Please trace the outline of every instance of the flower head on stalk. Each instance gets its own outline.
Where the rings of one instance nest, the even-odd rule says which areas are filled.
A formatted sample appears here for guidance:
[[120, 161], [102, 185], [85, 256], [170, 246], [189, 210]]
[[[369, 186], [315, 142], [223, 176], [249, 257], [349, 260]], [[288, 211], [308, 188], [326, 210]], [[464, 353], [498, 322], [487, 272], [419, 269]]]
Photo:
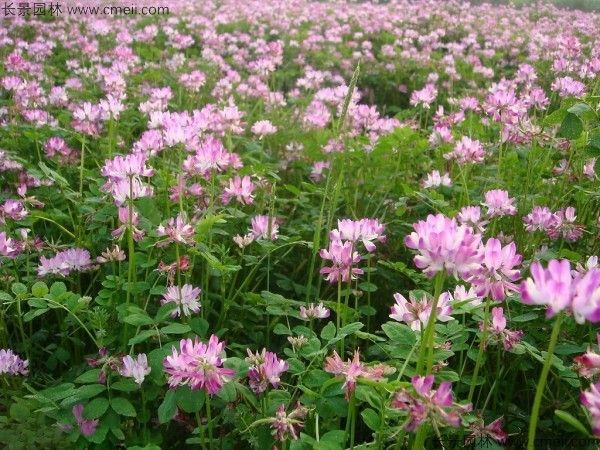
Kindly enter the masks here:
[[177, 286], [169, 286], [161, 301], [163, 305], [170, 302], [174, 302], [177, 306], [171, 313], [171, 317], [179, 317], [182, 311], [184, 316], [188, 317], [199, 312], [201, 307], [199, 301], [199, 297], [202, 292], [200, 288], [196, 288], [189, 284], [185, 284], [181, 287]]
[[396, 369], [382, 364], [378, 364], [374, 366], [365, 366], [360, 360], [360, 352], [356, 350], [352, 359], [344, 362], [335, 350], [333, 355], [326, 358], [324, 368], [325, 372], [340, 376], [344, 379], [343, 389], [347, 400], [351, 397], [355, 389], [358, 378], [363, 378], [373, 380], [379, 380], [383, 379], [385, 375], [393, 373]]
[[498, 189], [485, 192], [484, 196], [485, 198], [483, 205], [488, 208], [487, 213], [490, 217], [502, 217], [508, 215], [516, 215], [517, 210], [514, 204], [515, 198], [509, 198], [508, 191]]
[[[413, 330], [417, 331], [425, 328], [430, 319], [433, 303], [433, 299], [427, 295], [423, 295], [419, 300], [416, 296], [413, 291], [410, 291], [408, 300], [399, 293], [395, 293], [394, 297], [396, 304], [392, 306], [389, 317], [400, 322], [404, 322], [410, 326]], [[452, 320], [452, 308], [450, 305], [450, 296], [446, 293], [442, 293], [439, 298], [436, 310], [436, 320], [444, 322]]]
[[179, 243], [187, 245], [193, 245], [194, 242], [193, 237], [195, 232], [193, 226], [185, 221], [184, 217], [179, 213], [176, 218], [169, 218], [166, 225], [160, 225], [157, 229], [157, 235], [163, 239], [157, 243], [158, 246], [163, 247], [171, 243]]
[[322, 302], [317, 305], [312, 303], [307, 307], [301, 305], [299, 314], [301, 319], [306, 320], [321, 319], [330, 317], [330, 310], [324, 306]]
[[211, 335], [207, 344], [198, 340], [184, 339], [180, 341], [180, 352], [173, 346], [172, 353], [163, 360], [164, 371], [169, 375], [168, 381], [170, 388], [187, 385], [193, 390], [203, 389], [210, 395], [218, 393], [226, 382], [230, 381], [236, 372], [232, 369], [222, 367], [225, 343], [219, 341], [217, 336]]
[[518, 291], [518, 286], [514, 283], [520, 279], [520, 274], [518, 268], [514, 268], [522, 262], [522, 256], [516, 253], [516, 246], [514, 242], [502, 247], [501, 243], [498, 239], [490, 238], [483, 248], [483, 259], [480, 268], [474, 275], [470, 281], [473, 285], [478, 296], [483, 297], [490, 295], [493, 300], [503, 300], [506, 296], [506, 292], [514, 292]]
[[249, 176], [239, 177], [241, 176], [236, 176], [229, 180], [229, 185], [224, 188], [220, 198], [224, 204], [229, 204], [232, 199], [234, 198], [243, 205], [251, 205], [254, 201], [254, 195], [253, 193], [256, 187]]
[[433, 277], [437, 272], [445, 271], [457, 277], [468, 278], [479, 268], [481, 257], [479, 246], [481, 241], [481, 235], [473, 233], [470, 227], [463, 225], [458, 225], [455, 219], [451, 219], [441, 214], [427, 216], [426, 220], [413, 224], [414, 231], [405, 238], [404, 242], [407, 247], [417, 251], [418, 255], [414, 257], [414, 262], [417, 267], [423, 270], [428, 277]]
[[281, 374], [288, 370], [288, 364], [285, 360], [280, 360], [275, 353], [269, 352], [264, 348], [261, 353], [254, 354], [247, 348], [248, 357], [245, 360], [251, 364], [248, 374], [249, 383], [252, 390], [255, 394], [259, 394], [265, 392], [269, 384], [275, 389], [279, 388]]
[[409, 431], [415, 431], [425, 420], [430, 420], [436, 429], [443, 426], [459, 427], [462, 424], [461, 415], [472, 410], [472, 404], [460, 405], [454, 402], [451, 383], [446, 381], [441, 383], [437, 390], [433, 389], [434, 375], [429, 375], [425, 376], [414, 376], [411, 381], [413, 390], [403, 389], [397, 392], [391, 404], [392, 407], [409, 412], [409, 417], [404, 427]]
[[5, 374], [14, 375], [18, 375], [27, 376], [29, 372], [28, 368], [29, 364], [29, 360], [21, 358], [15, 353], [10, 349], [0, 349], [0, 375]]
[[273, 435], [277, 441], [283, 442], [287, 439], [290, 438], [294, 440], [298, 439], [299, 431], [303, 428], [304, 424], [302, 420], [306, 417], [308, 410], [298, 402], [295, 408], [288, 414], [286, 411], [284, 404], [280, 404], [276, 412], [276, 416], [267, 420], [271, 425]]
[[267, 215], [257, 215], [252, 218], [251, 223], [251, 227], [249, 230], [249, 235], [254, 239], [276, 240], [278, 238], [279, 226], [278, 219]]
[[127, 355], [122, 358], [122, 365], [119, 370], [120, 374], [125, 377], [133, 378], [135, 382], [139, 385], [143, 383], [145, 376], [149, 374], [151, 370], [148, 364], [147, 358], [146, 354], [142, 353], [137, 355], [137, 358], [133, 358], [131, 355]]
[[90, 420], [83, 417], [83, 413], [84, 407], [82, 404], [78, 404], [72, 407], [72, 412], [80, 431], [82, 435], [88, 437], [94, 434], [99, 423], [99, 419]]
[[591, 418], [592, 430], [595, 436], [600, 436], [600, 381], [590, 385], [589, 389], [581, 393], [580, 400], [583, 405], [587, 410]]
[[365, 272], [361, 269], [353, 266], [359, 262], [361, 258], [358, 252], [354, 251], [354, 247], [352, 241], [342, 241], [337, 240], [330, 241], [328, 249], [321, 249], [319, 254], [323, 259], [331, 261], [331, 267], [323, 267], [320, 271], [321, 275], [325, 275], [325, 279], [331, 283], [335, 283], [340, 280], [343, 282], [349, 282]]
[[373, 241], [385, 242], [386, 237], [384, 234], [385, 226], [376, 219], [365, 218], [357, 221], [349, 219], [338, 220], [338, 228], [330, 231], [330, 241], [341, 241], [362, 242], [368, 252], [374, 251], [376, 247]]
[[[491, 334], [491, 339], [502, 343], [504, 349], [508, 351], [516, 345], [520, 341], [523, 334], [522, 330], [510, 330], [506, 328], [506, 320], [502, 307], [494, 307], [492, 310], [492, 318], [491, 323], [488, 328]], [[480, 329], [483, 330], [484, 326], [484, 322], [480, 322]]]
[[520, 290], [523, 303], [529, 304], [547, 305], [546, 316], [551, 317], [563, 310], [571, 311], [576, 321], [581, 324], [587, 320], [594, 323], [600, 322], [600, 269], [592, 268], [583, 274], [572, 271], [569, 260], [550, 260], [546, 269], [537, 261], [531, 265], [531, 271], [532, 277], [522, 282]]
[[[124, 207], [118, 207], [118, 213], [119, 227], [112, 231], [111, 235], [116, 239], [120, 238], [126, 231], [129, 225], [130, 218], [129, 216], [130, 212], [130, 208]], [[134, 241], [139, 241], [144, 237], [145, 233], [144, 231], [138, 228], [139, 222], [139, 216], [138, 211], [131, 207], [131, 224]]]
[[[580, 376], [590, 379], [594, 377], [600, 373], [600, 354], [596, 353], [590, 346], [587, 350], [583, 355], [578, 356], [574, 358], [574, 365], [576, 370]], [[600, 349], [600, 334], [597, 334], [598, 349]]]
[[465, 438], [465, 444], [470, 445], [474, 445], [481, 439], [491, 438], [500, 443], [504, 443], [507, 439], [508, 435], [503, 428], [504, 424], [503, 421], [503, 417], [499, 417], [492, 422], [486, 425], [483, 419], [480, 417], [469, 425], [470, 434]]

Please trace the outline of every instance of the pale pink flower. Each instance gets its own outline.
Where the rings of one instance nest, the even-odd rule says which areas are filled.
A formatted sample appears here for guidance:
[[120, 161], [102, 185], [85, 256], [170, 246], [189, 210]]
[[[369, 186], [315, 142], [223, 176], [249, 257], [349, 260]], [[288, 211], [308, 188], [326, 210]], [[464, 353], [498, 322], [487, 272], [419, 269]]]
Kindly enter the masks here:
[[353, 266], [360, 262], [361, 258], [358, 252], [354, 251], [354, 247], [352, 241], [341, 241], [337, 240], [330, 241], [328, 249], [321, 249], [319, 255], [326, 260], [331, 261], [332, 267], [323, 267], [320, 271], [321, 275], [325, 275], [325, 279], [331, 283], [335, 283], [339, 281], [346, 282], [356, 279], [357, 276], [365, 272], [361, 269]]
[[497, 189], [485, 192], [485, 202], [482, 204], [488, 208], [487, 213], [490, 217], [501, 217], [507, 215], [515, 215], [517, 211], [514, 205], [515, 198], [509, 198], [508, 191]]
[[165, 238], [156, 244], [160, 246], [165, 246], [171, 243], [181, 243], [187, 245], [194, 245], [194, 238], [195, 231], [193, 226], [185, 221], [185, 219], [180, 213], [177, 217], [169, 219], [166, 225], [159, 225], [157, 229], [157, 235], [160, 237]]
[[423, 188], [433, 188], [443, 186], [448, 187], [452, 186], [452, 181], [448, 173], [441, 174], [438, 170], [433, 170], [432, 172], [428, 173], [424, 179], [422, 180], [421, 184]]
[[269, 384], [275, 389], [279, 388], [281, 375], [288, 370], [288, 362], [278, 359], [276, 354], [263, 349], [261, 353], [254, 354], [247, 348], [248, 357], [246, 359], [251, 365], [248, 372], [249, 383], [252, 390], [255, 394], [260, 394], [266, 391]]
[[244, 205], [248, 205], [254, 203], [254, 197], [253, 193], [255, 189], [255, 185], [254, 184], [249, 176], [239, 177], [241, 176], [236, 176], [229, 180], [229, 186], [225, 187], [221, 196], [221, 198], [224, 204], [229, 204], [232, 198], [236, 198], [237, 201]]
[[80, 431], [82, 435], [88, 437], [94, 434], [99, 423], [99, 419], [90, 420], [83, 417], [83, 413], [84, 407], [82, 404], [78, 404], [72, 407], [72, 412]]
[[11, 375], [18, 375], [27, 376], [29, 373], [28, 365], [29, 367], [29, 360], [21, 358], [15, 353], [10, 349], [0, 349], [0, 375], [6, 374]]
[[[433, 299], [427, 295], [423, 295], [421, 298], [417, 298], [415, 294], [411, 290], [408, 300], [399, 293], [395, 293], [394, 297], [396, 304], [391, 307], [389, 317], [397, 321], [406, 323], [415, 331], [423, 330], [427, 325], [431, 315], [433, 303]], [[436, 309], [436, 321], [446, 322], [452, 320], [452, 308], [450, 304], [450, 297], [448, 293], [444, 293], [439, 297]]]
[[280, 404], [276, 412], [276, 416], [267, 420], [271, 425], [273, 435], [277, 441], [282, 442], [286, 441], [288, 439], [297, 440], [299, 436], [299, 432], [303, 428], [304, 424], [303, 420], [309, 411], [298, 402], [295, 408], [287, 415], [284, 404]]
[[299, 314], [300, 318], [304, 320], [308, 320], [328, 318], [330, 315], [330, 310], [324, 306], [322, 302], [317, 305], [312, 303], [307, 307], [301, 305]]
[[137, 358], [134, 359], [131, 355], [127, 355], [122, 358], [122, 365], [119, 369], [119, 374], [125, 377], [133, 378], [135, 382], [139, 385], [143, 383], [145, 376], [149, 374], [151, 370], [148, 364], [146, 354], [142, 353], [137, 355]]
[[177, 306], [171, 313], [171, 317], [179, 317], [182, 312], [184, 316], [188, 317], [192, 315], [200, 312], [201, 305], [200, 307], [199, 297], [202, 292], [200, 288], [196, 288], [189, 284], [185, 284], [181, 287], [177, 286], [169, 286], [166, 291], [161, 300], [161, 304], [165, 304], [173, 301]]

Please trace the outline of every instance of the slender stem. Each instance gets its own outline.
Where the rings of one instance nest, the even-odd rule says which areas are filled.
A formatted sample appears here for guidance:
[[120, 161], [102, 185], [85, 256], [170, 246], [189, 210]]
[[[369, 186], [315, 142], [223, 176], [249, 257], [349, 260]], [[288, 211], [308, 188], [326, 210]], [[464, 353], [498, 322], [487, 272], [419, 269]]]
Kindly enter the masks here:
[[82, 197], [83, 193], [83, 185], [85, 157], [85, 136], [82, 136], [81, 147], [80, 163], [79, 184], [79, 197]]
[[419, 375], [423, 373], [426, 352], [428, 354], [426, 370], [428, 373], [431, 369], [433, 360], [433, 345], [434, 327], [436, 319], [438, 300], [442, 290], [445, 276], [444, 272], [439, 272], [434, 279], [434, 296], [430, 316], [425, 329], [421, 336], [421, 344], [418, 357], [416, 371]]
[[[336, 326], [336, 333], [339, 333], [339, 329], [341, 328], [341, 289], [342, 291], [341, 283], [342, 283], [341, 279], [342, 278], [338, 279], [337, 296], [337, 303]], [[340, 351], [341, 353], [340, 355], [343, 359], [344, 353], [343, 344], [341, 340], [340, 342]]]
[[470, 403], [472, 399], [474, 393], [475, 387], [476, 382], [480, 368], [486, 343], [488, 331], [489, 313], [490, 300], [487, 296], [485, 303], [484, 316], [483, 329], [483, 333], [481, 337], [479, 348], [474, 371], [471, 381], [470, 386], [467, 402]]
[[213, 446], [213, 429], [211, 413], [211, 409], [210, 394], [207, 394], [205, 404], [206, 404], [207, 422], [209, 438], [209, 448], [212, 450]]
[[530, 424], [528, 434], [528, 439], [527, 450], [535, 450], [535, 437], [537, 429], [537, 425], [543, 392], [545, 388], [547, 378], [550, 368], [562, 321], [562, 312], [557, 317], [553, 326], [547, 353], [544, 363], [537, 386], [532, 410], [530, 420]]

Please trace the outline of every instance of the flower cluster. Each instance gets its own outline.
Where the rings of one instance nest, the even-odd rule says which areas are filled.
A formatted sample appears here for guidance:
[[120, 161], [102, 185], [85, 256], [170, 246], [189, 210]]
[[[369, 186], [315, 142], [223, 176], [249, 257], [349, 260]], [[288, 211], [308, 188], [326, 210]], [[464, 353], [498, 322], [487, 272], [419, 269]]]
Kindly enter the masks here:
[[280, 378], [283, 373], [288, 370], [288, 362], [279, 359], [275, 353], [263, 349], [261, 353], [253, 354], [249, 349], [247, 350], [248, 356], [245, 360], [251, 364], [248, 373], [250, 387], [254, 393], [259, 394], [265, 392], [269, 384], [276, 389], [280, 386]]
[[457, 427], [461, 426], [461, 416], [465, 413], [470, 412], [472, 408], [471, 404], [465, 405], [460, 405], [454, 402], [451, 383], [446, 381], [441, 383], [437, 389], [433, 389], [434, 379], [433, 375], [425, 376], [414, 376], [411, 381], [413, 390], [403, 389], [396, 393], [392, 401], [392, 407], [408, 412], [408, 419], [404, 426], [409, 431], [415, 431], [420, 425], [426, 421], [431, 421], [435, 427], [442, 427], [446, 426]]
[[38, 275], [40, 278], [50, 274], [55, 275], [67, 276], [72, 272], [76, 272], [88, 270], [94, 266], [90, 254], [87, 250], [76, 248], [74, 248], [59, 252], [54, 256], [50, 258], [40, 257], [40, 263], [37, 269]]
[[219, 341], [217, 336], [212, 335], [206, 344], [197, 339], [181, 339], [179, 352], [173, 346], [172, 354], [164, 358], [163, 363], [164, 369], [168, 376], [168, 383], [171, 388], [184, 385], [188, 386], [193, 390], [203, 389], [209, 394], [213, 395], [219, 392], [225, 383], [231, 380], [235, 373], [233, 369], [221, 367], [225, 360], [223, 356], [225, 344]]

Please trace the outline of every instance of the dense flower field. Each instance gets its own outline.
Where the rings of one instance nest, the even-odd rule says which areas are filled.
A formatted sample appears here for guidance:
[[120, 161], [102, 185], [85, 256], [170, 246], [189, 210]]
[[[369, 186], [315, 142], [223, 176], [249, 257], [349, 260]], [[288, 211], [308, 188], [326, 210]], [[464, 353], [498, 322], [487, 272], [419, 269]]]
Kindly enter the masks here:
[[421, 0], [381, 4], [271, 0], [171, 2], [168, 16], [74, 15], [0, 18], [0, 447], [10, 449], [337, 449], [540, 448], [597, 448], [600, 431], [600, 262], [600, 162], [600, 14], [556, 9], [549, 5], [513, 7]]

